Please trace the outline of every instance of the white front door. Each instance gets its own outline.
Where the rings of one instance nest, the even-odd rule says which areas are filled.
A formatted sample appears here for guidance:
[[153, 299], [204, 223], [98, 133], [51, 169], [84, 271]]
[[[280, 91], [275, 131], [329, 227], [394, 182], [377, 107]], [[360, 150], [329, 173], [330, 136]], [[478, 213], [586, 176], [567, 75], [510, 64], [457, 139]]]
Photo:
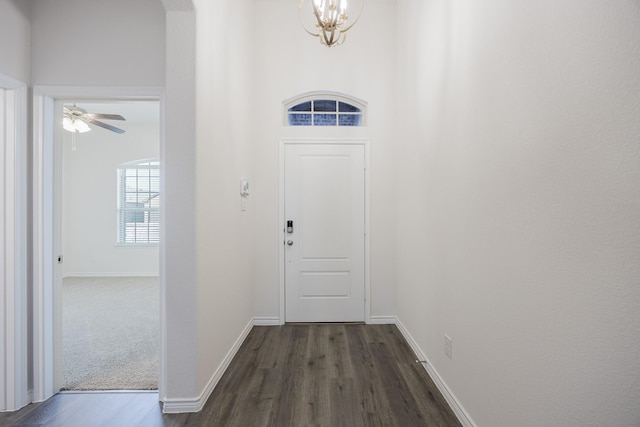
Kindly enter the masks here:
[[324, 144], [286, 144], [284, 158], [284, 198], [285, 228], [290, 224], [291, 230], [285, 230], [285, 306], [287, 322], [349, 322], [365, 320], [365, 149], [363, 144]]

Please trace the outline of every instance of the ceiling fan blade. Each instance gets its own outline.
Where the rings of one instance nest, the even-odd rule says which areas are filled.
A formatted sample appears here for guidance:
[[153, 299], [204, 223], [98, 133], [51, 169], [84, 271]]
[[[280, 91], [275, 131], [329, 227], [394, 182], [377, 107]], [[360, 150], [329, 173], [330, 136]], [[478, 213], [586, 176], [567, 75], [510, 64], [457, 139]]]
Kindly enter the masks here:
[[116, 114], [110, 114], [92, 113], [88, 113], [84, 115], [91, 119], [95, 119], [116, 120], [126, 120], [123, 116]]
[[119, 134], [125, 133], [125, 130], [116, 127], [106, 123], [100, 121], [85, 117], [84, 119], [87, 123], [95, 125], [111, 131], [115, 132]]

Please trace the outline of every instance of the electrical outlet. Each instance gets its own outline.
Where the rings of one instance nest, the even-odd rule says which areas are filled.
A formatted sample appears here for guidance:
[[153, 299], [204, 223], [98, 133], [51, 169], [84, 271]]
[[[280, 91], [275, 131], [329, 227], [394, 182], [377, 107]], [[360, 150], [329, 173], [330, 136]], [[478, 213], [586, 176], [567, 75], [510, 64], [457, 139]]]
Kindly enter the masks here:
[[447, 357], [451, 359], [452, 359], [452, 338], [445, 334], [444, 337], [444, 351]]

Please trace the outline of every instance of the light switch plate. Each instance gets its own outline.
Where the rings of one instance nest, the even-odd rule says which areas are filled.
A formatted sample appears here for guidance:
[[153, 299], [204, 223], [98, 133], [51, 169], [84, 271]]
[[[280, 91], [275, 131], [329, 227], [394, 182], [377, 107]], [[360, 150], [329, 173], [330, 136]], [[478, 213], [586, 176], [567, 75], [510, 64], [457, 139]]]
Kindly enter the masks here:
[[241, 179], [241, 183], [240, 181], [241, 187], [241, 192], [240, 192], [242, 196], [249, 196], [250, 192], [249, 191], [249, 182], [245, 179]]

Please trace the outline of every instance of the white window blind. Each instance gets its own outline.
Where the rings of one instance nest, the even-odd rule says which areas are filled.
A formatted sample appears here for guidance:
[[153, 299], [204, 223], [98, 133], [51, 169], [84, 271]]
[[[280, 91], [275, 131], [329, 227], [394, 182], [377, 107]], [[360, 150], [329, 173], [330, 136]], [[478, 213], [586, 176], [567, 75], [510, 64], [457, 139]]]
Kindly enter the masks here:
[[160, 236], [159, 230], [160, 204], [160, 176], [159, 161], [155, 159], [137, 161], [124, 164], [118, 169], [118, 232], [117, 243], [122, 244], [141, 245], [158, 244]]

